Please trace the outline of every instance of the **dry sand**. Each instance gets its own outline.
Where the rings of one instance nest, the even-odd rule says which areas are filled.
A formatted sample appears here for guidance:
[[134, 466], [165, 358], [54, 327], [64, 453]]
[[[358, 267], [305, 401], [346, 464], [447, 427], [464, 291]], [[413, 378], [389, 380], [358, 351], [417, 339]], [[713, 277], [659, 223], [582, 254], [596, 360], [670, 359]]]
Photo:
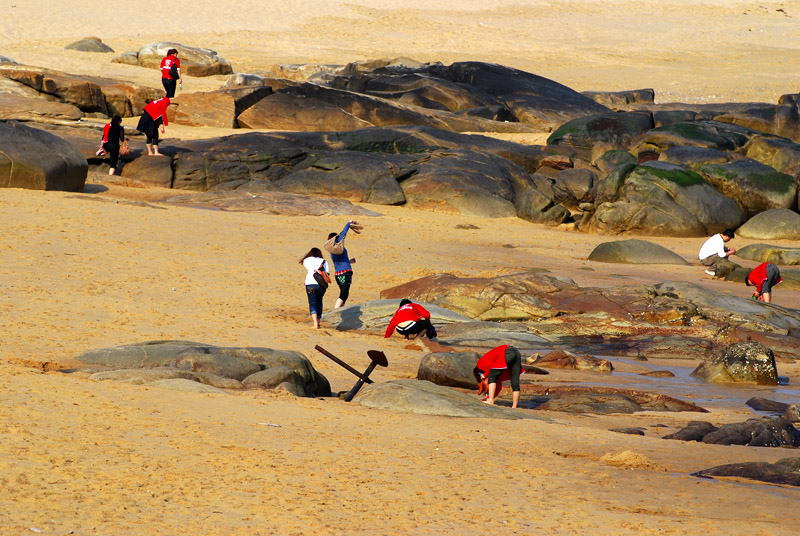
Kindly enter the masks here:
[[[86, 194], [0, 190], [0, 334], [0, 534], [408, 534], [777, 534], [796, 529], [798, 490], [777, 486], [695, 479], [690, 472], [738, 461], [774, 461], [798, 453], [793, 450], [700, 445], [658, 439], [696, 416], [662, 413], [597, 417], [549, 413], [550, 422], [442, 418], [377, 411], [331, 399], [297, 399], [285, 394], [247, 391], [226, 396], [174, 392], [151, 387], [86, 381], [86, 373], [62, 374], [53, 370], [74, 365], [73, 357], [89, 349], [157, 339], [189, 339], [213, 344], [297, 349], [308, 355], [338, 391], [350, 388], [353, 377], [312, 350], [318, 343], [362, 369], [367, 364], [366, 349], [384, 349], [391, 365], [376, 372], [376, 381], [414, 377], [425, 346], [373, 335], [310, 329], [297, 258], [345, 222], [343, 217], [282, 217], [141, 204], [169, 192], [92, 185]], [[156, 71], [109, 63], [110, 56], [61, 50], [65, 44], [95, 34], [119, 52], [161, 39], [215, 49], [239, 71], [262, 70], [283, 62], [343, 63], [370, 58], [404, 56], [426, 61], [485, 60], [525, 69], [585, 91], [655, 87], [658, 101], [776, 101], [780, 94], [794, 92], [796, 75], [784, 66], [797, 64], [800, 9], [786, 2], [462, 1], [450, 8], [438, 2], [330, 1], [237, 2], [232, 9], [208, 0], [138, 1], [100, 10], [78, 0], [4, 0], [0, 8], [0, 53], [23, 63], [159, 85]], [[366, 232], [347, 241], [356, 262], [352, 302], [376, 299], [383, 288], [429, 274], [493, 275], [541, 266], [588, 286], [684, 279], [743, 297], [746, 289], [707, 278], [699, 267], [601, 265], [584, 260], [595, 245], [609, 238], [545, 228], [515, 219], [479, 219], [418, 212], [396, 207], [370, 207], [384, 216], [363, 219]], [[703, 418], [719, 424], [753, 416], [748, 409], [719, 406]], [[685, 258], [693, 259], [702, 240], [658, 239]], [[187, 79], [186, 91], [215, 89], [223, 78]], [[776, 288], [777, 304], [797, 308], [800, 293]], [[210, 130], [170, 129], [169, 136], [202, 137]], [[645, 437], [608, 432], [626, 426], [646, 427]], [[781, 364], [779, 371], [796, 383], [800, 366]], [[560, 372], [547, 381], [567, 381], [583, 377]], [[473, 223], [476, 230], [455, 230], [458, 223]]]

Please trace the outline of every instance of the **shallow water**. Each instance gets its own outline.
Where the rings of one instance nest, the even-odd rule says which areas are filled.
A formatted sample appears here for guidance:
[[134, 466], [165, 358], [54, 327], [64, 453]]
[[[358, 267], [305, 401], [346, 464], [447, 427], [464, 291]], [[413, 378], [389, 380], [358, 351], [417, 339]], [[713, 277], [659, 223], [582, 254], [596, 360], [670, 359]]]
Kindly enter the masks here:
[[[715, 408], [745, 408], [747, 400], [753, 397], [759, 397], [789, 404], [800, 404], [800, 384], [796, 379], [793, 384], [789, 378], [781, 377], [782, 384], [777, 385], [725, 384], [707, 383], [690, 375], [695, 366], [682, 360], [663, 360], [639, 361], [632, 359], [618, 357], [598, 356], [611, 361], [615, 368], [612, 373], [576, 373], [574, 382], [570, 381], [568, 385], [625, 388], [658, 393], [696, 404], [707, 409]], [[657, 370], [665, 370], [673, 373], [675, 377], [664, 377], [644, 376], [639, 373]], [[537, 382], [548, 383], [548, 376], [537, 376]], [[773, 413], [752, 411], [754, 414], [773, 415]], [[558, 383], [563, 384], [563, 376]]]

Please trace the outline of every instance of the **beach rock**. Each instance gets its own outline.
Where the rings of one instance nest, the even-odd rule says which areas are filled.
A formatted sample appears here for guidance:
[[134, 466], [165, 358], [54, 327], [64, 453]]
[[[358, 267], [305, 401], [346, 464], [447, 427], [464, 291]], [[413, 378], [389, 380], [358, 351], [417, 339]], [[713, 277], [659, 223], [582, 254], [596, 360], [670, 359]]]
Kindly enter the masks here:
[[759, 397], [752, 397], [745, 402], [746, 405], [757, 411], [771, 412], [781, 414], [790, 406], [788, 404]]
[[792, 486], [800, 486], [800, 457], [785, 458], [773, 464], [765, 462], [745, 462], [721, 465], [691, 474], [695, 476], [708, 478], [717, 477], [734, 477], [743, 478], [776, 484]]
[[269, 86], [266, 77], [257, 74], [241, 73], [235, 73], [231, 75], [221, 87], [221, 89], [234, 89], [246, 87], [254, 87]]
[[408, 202], [400, 181], [412, 174], [414, 169], [412, 158], [405, 155], [382, 155], [345, 151], [327, 151], [307, 154], [305, 159], [286, 174], [267, 184], [270, 189], [299, 194], [316, 195], [345, 199], [352, 202], [364, 202], [376, 204], [399, 205]]
[[640, 137], [654, 127], [651, 114], [636, 112], [616, 112], [614, 113], [605, 113], [577, 118], [562, 125], [549, 136], [547, 141], [547, 145], [566, 145], [579, 149], [587, 150], [598, 143], [617, 148], [628, 148]]
[[520, 406], [530, 409], [569, 412], [567, 413], [612, 414], [616, 413], [627, 414], [644, 411], [699, 412], [708, 412], [704, 408], [664, 395], [635, 390], [595, 387], [547, 387], [526, 384], [522, 386]]
[[676, 375], [670, 371], [666, 370], [655, 370], [638, 374], [642, 376], [655, 377], [673, 377]]
[[[744, 220], [743, 212], [734, 201], [720, 193], [695, 172], [664, 162], [652, 161], [630, 168], [619, 168], [619, 174], [611, 173], [598, 188], [598, 205], [594, 213], [579, 225], [581, 230], [613, 234], [640, 234], [668, 236], [708, 236], [725, 228], [737, 228]], [[605, 182], [619, 187], [607, 187]]]
[[718, 427], [715, 426], [708, 422], [702, 421], [690, 421], [686, 427], [672, 434], [664, 436], [663, 439], [669, 439], [685, 441], [701, 441], [707, 435], [718, 430]]
[[741, 298], [711, 291], [692, 283], [684, 282], [665, 282], [655, 286], [654, 291], [657, 295], [674, 299], [679, 298], [687, 300], [694, 304], [697, 308], [697, 315], [707, 321], [764, 332], [770, 332], [785, 335], [791, 330], [800, 328], [800, 314], [791, 310], [745, 298]]
[[102, 40], [96, 37], [86, 37], [65, 46], [64, 49], [86, 52], [113, 53], [114, 51], [112, 48], [102, 42]]
[[746, 238], [775, 240], [773, 239], [800, 240], [800, 214], [791, 210], [784, 208], [775, 208], [777, 209], [768, 210], [752, 217], [737, 230], [737, 235]]
[[649, 89], [628, 90], [611, 92], [609, 91], [583, 91], [582, 94], [601, 104], [613, 109], [618, 109], [618, 107], [633, 104], [654, 104], [655, 89], [647, 88]]
[[684, 168], [696, 171], [703, 165], [712, 164], [718, 165], [725, 164], [742, 157], [736, 153], [732, 153], [710, 148], [691, 146], [675, 146], [667, 149], [659, 155], [658, 160], [680, 166]]
[[598, 262], [634, 264], [664, 264], [691, 265], [682, 257], [665, 247], [644, 240], [634, 239], [620, 241], [608, 242], [600, 244], [590, 253], [588, 260]]
[[771, 350], [754, 341], [747, 341], [734, 343], [725, 348], [723, 352], [710, 361], [701, 363], [691, 374], [708, 382], [718, 383], [722, 382], [753, 383], [763, 385], [777, 385], [778, 381], [774, 355]]
[[594, 192], [598, 179], [597, 174], [592, 170], [580, 168], [572, 168], [559, 171], [553, 182], [552, 188], [553, 192], [552, 198], [555, 202], [571, 208], [578, 208], [581, 203], [590, 203], [594, 201]]
[[741, 111], [736, 111], [715, 115], [714, 120], [720, 122], [731, 123], [761, 132], [772, 134], [796, 141], [800, 140], [800, 115], [796, 106], [792, 105], [772, 105], [768, 107], [761, 106]]
[[557, 348], [556, 350], [538, 358], [533, 363], [534, 365], [545, 368], [566, 369], [581, 370], [599, 372], [610, 372], [614, 369], [610, 361], [589, 355], [578, 356], [570, 353], [561, 348]]
[[167, 389], [175, 391], [200, 393], [205, 394], [218, 394], [227, 395], [228, 393], [222, 389], [205, 384], [190, 380], [177, 378], [175, 379], [165, 379], [153, 381], [149, 385], [156, 387]]
[[800, 422], [800, 404], [792, 404], [787, 407], [782, 416], [782, 418], [790, 422], [795, 423]]
[[0, 76], [27, 86], [39, 93], [49, 96], [78, 107], [83, 112], [100, 113], [110, 116], [117, 114], [123, 117], [129, 117], [141, 114], [146, 102], [162, 97], [164, 91], [127, 82], [105, 78], [71, 74], [43, 68], [12, 64], [0, 64]]
[[537, 418], [518, 411], [510, 411], [500, 405], [491, 405], [481, 402], [478, 397], [460, 392], [447, 387], [439, 386], [427, 381], [401, 379], [388, 382], [365, 385], [356, 396], [353, 401], [365, 407], [409, 413], [458, 417], [514, 419]]
[[46, 100], [41, 98], [32, 98], [3, 93], [0, 93], [0, 121], [14, 120], [19, 121], [46, 121], [50, 119], [61, 121], [77, 121], [84, 116], [83, 112], [74, 105]]
[[[323, 313], [322, 322], [340, 331], [359, 330], [375, 330], [380, 329], [385, 330], [399, 306], [399, 299], [382, 299], [346, 306], [328, 311]], [[454, 323], [469, 322], [470, 319], [445, 308], [429, 303], [414, 300], [430, 312], [432, 324], [438, 329], [443, 325]]]
[[691, 146], [708, 148], [723, 151], [737, 151], [741, 149], [748, 143], [750, 139], [764, 134], [750, 129], [730, 124], [713, 121], [686, 121], [653, 128], [643, 135], [642, 139], [632, 148], [632, 152], [641, 158], [643, 154], [652, 153], [657, 155], [672, 147], [681, 146]]
[[28, 127], [16, 122], [0, 122], [0, 187], [43, 190], [83, 191], [88, 171], [88, 164], [85, 158], [74, 145], [48, 132]]
[[171, 188], [173, 179], [172, 158], [166, 155], [160, 156], [149, 156], [145, 154], [134, 159], [124, 165], [124, 175], [126, 179], [137, 180], [146, 185], [162, 188]]
[[155, 381], [169, 379], [183, 379], [192, 381], [196, 381], [194, 374], [188, 371], [173, 369], [162, 368], [160, 369], [125, 369], [96, 372], [90, 375], [89, 379], [93, 381], [105, 381], [109, 380], [135, 384], [147, 384]]
[[774, 168], [747, 158], [723, 164], [703, 164], [697, 170], [707, 181], [723, 194], [737, 202], [744, 212], [746, 217], [750, 217], [767, 210], [778, 208], [793, 209], [797, 207], [797, 185], [793, 176], [777, 172]]
[[800, 248], [790, 248], [777, 246], [766, 244], [752, 244], [736, 250], [736, 255], [739, 257], [759, 262], [769, 262], [778, 265], [800, 265]]
[[783, 138], [779, 138], [768, 136], [756, 136], [750, 140], [746, 147], [745, 155], [764, 164], [772, 167], [778, 171], [796, 177], [800, 174], [800, 144], [791, 141]]
[[[153, 341], [144, 343], [125, 345], [89, 351], [76, 357], [79, 362], [116, 369], [140, 369], [145, 368], [172, 369], [191, 372], [208, 381], [208, 372], [217, 376], [239, 380], [246, 380], [249, 376], [276, 367], [289, 367], [297, 374], [295, 384], [302, 386], [303, 396], [330, 396], [330, 386], [326, 378], [315, 370], [308, 359], [298, 352], [252, 347], [217, 347], [189, 341]], [[258, 383], [257, 379], [249, 382], [252, 386]]]
[[382, 214], [355, 205], [345, 200], [325, 198], [317, 196], [300, 195], [281, 192], [265, 191], [247, 180], [241, 183], [231, 182], [224, 185], [237, 189], [229, 190], [218, 188], [213, 191], [187, 195], [181, 195], [165, 198], [163, 203], [236, 212], [261, 212], [266, 214], [300, 216], [320, 216], [335, 215], [375, 217]]
[[628, 428], [618, 428], [608, 430], [616, 433], [619, 433], [631, 435], [635, 435], [644, 436], [646, 432], [641, 428], [636, 428], [630, 427]]
[[[437, 326], [439, 344], [449, 347], [471, 349], [478, 348], [485, 352], [502, 344], [507, 344], [517, 347], [522, 351], [531, 350], [549, 351], [553, 348], [554, 344], [533, 331], [527, 324], [515, 322], [462, 322], [445, 325], [440, 328]], [[541, 374], [543, 369], [523, 365], [525, 369], [537, 374]]]
[[242, 381], [243, 387], [251, 389], [274, 389], [280, 386], [284, 389], [296, 396], [315, 396], [315, 391], [308, 392], [305, 388], [306, 383], [293, 367], [283, 366], [275, 366], [256, 373], [249, 376]]
[[426, 354], [421, 360], [417, 375], [417, 379], [431, 382], [437, 385], [470, 389], [477, 389], [477, 384], [472, 371], [481, 355], [476, 352], [438, 352]]
[[742, 423], [723, 424], [718, 430], [706, 434], [701, 441], [708, 444], [731, 445], [741, 445], [763, 447], [795, 447], [800, 446], [800, 432], [788, 421], [782, 418], [766, 418], [750, 419]]
[[137, 62], [139, 66], [156, 69], [160, 69], [160, 63], [170, 48], [178, 49], [181, 66], [181, 74], [190, 76], [200, 77], [231, 74], [233, 70], [230, 61], [219, 56], [215, 50], [191, 47], [172, 42], [155, 42], [142, 46], [137, 53]]
[[0, 63], [17, 63], [16, 61], [10, 58], [3, 55], [0, 55]]
[[238, 128], [237, 117], [245, 110], [273, 92], [269, 87], [248, 86], [243, 88], [227, 89], [222, 89], [210, 92], [202, 92], [182, 93], [172, 101], [174, 108], [170, 108], [171, 113], [169, 117], [170, 122], [190, 126], [204, 126], [222, 128]]

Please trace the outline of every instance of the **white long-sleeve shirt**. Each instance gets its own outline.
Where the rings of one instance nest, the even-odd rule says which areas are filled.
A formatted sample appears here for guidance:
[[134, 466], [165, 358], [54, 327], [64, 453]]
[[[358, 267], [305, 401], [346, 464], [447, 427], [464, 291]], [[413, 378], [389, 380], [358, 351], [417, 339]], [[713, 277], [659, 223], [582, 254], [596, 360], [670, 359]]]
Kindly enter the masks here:
[[715, 254], [722, 258], [726, 257], [727, 253], [725, 250], [725, 243], [721, 233], [718, 233], [707, 239], [699, 251], [699, 259], [702, 260], [707, 258]]
[[308, 257], [303, 260], [303, 266], [308, 271], [304, 283], [306, 285], [313, 285], [317, 283], [313, 276], [315, 271], [323, 264], [323, 271], [330, 273], [328, 263], [323, 258], [315, 257]]

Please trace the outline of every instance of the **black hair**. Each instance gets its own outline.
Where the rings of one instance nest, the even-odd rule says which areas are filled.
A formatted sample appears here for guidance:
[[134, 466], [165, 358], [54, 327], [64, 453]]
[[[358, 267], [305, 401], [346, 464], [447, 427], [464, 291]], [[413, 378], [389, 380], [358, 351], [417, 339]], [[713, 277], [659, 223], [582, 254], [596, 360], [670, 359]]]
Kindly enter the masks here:
[[402, 299], [399, 306], [401, 307], [405, 305], [413, 303], [412, 302], [412, 301], [408, 299]]
[[721, 232], [722, 235], [730, 237], [731, 239], [735, 238], [734, 230], [729, 228], [725, 229]]
[[111, 124], [117, 125], [121, 124], [122, 118], [118, 115], [114, 115], [111, 120]]
[[329, 232], [328, 239], [329, 240], [334, 237], [337, 237], [338, 239], [338, 234], [334, 232], [330, 233]]
[[167, 56], [173, 55], [177, 55], [178, 54], [178, 50], [174, 48], [170, 48], [167, 52]]
[[305, 259], [311, 257], [315, 257], [322, 258], [322, 253], [320, 249], [315, 247], [309, 250], [309, 252], [300, 259], [299, 263], [302, 264]]
[[745, 282], [746, 286], [754, 286], [756, 285], [749, 280], [749, 276], [746, 276], [745, 278]]
[[476, 366], [475, 366], [473, 370], [473, 374], [477, 382], [480, 384], [482, 371]]

